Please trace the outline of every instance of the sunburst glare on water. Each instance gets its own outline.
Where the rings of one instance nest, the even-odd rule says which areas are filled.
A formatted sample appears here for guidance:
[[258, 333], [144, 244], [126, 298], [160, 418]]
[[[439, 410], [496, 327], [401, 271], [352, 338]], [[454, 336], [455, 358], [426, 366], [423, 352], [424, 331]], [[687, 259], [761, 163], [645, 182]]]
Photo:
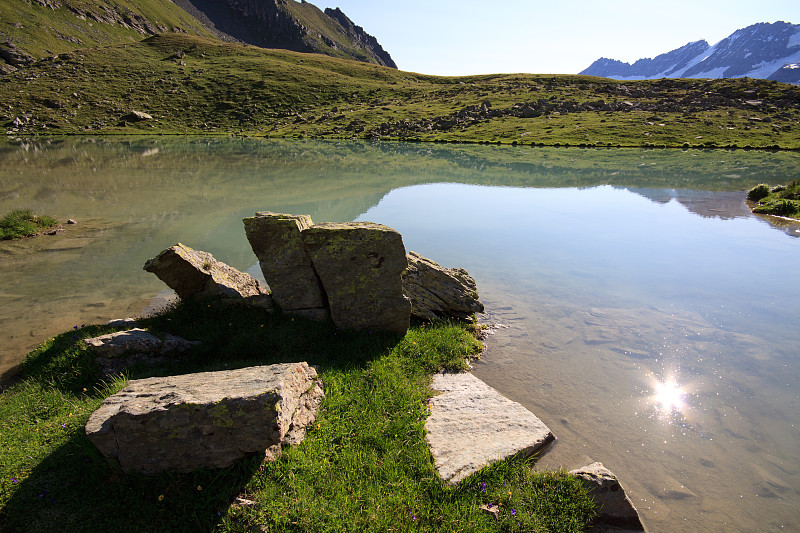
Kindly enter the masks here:
[[674, 380], [670, 380], [663, 382], [657, 382], [654, 386], [655, 393], [653, 397], [653, 402], [659, 410], [665, 413], [680, 413], [685, 409], [686, 405], [684, 400], [685, 392]]

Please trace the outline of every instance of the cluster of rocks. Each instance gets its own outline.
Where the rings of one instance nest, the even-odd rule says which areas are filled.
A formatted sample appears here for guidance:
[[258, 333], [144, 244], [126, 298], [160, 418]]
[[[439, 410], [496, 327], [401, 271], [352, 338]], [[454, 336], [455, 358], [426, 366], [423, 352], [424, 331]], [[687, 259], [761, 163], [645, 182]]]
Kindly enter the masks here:
[[441, 318], [464, 319], [483, 310], [474, 281], [464, 269], [446, 269], [414, 252], [406, 254], [401, 234], [388, 226], [369, 222], [331, 223], [314, 224], [310, 216], [260, 212], [243, 220], [247, 236], [269, 288], [265, 287], [252, 277], [218, 261], [209, 253], [194, 250], [180, 243], [166, 250], [146, 263], [145, 270], [154, 273], [182, 298], [221, 296], [244, 300], [268, 308], [276, 307], [286, 314], [322, 321], [329, 319], [340, 329], [369, 330], [403, 333], [408, 329], [411, 316], [426, 320]]
[[[401, 235], [394, 229], [376, 223], [314, 224], [308, 215], [287, 215], [264, 212], [244, 220], [245, 231], [272, 292], [251, 276], [216, 260], [212, 255], [177, 243], [146, 263], [144, 269], [157, 275], [182, 298], [218, 297], [318, 320], [330, 319], [340, 328], [404, 333], [413, 314], [427, 320], [445, 316], [463, 319], [482, 309], [473, 280], [464, 269], [445, 269], [416, 253], [406, 254]], [[124, 389], [106, 399], [85, 425], [87, 435], [105, 457], [118, 462], [123, 471], [151, 474], [163, 471], [187, 472], [199, 468], [223, 468], [247, 454], [262, 452], [269, 458], [277, 458], [282, 445], [299, 443], [305, 435], [305, 428], [313, 421], [325, 392], [314, 368], [303, 362], [179, 376], [134, 380]], [[83, 341], [93, 351], [104, 375], [112, 375], [133, 364], [161, 362], [165, 355], [185, 350], [196, 343], [168, 334], [159, 336], [140, 328], [133, 319], [112, 324], [126, 330]]]

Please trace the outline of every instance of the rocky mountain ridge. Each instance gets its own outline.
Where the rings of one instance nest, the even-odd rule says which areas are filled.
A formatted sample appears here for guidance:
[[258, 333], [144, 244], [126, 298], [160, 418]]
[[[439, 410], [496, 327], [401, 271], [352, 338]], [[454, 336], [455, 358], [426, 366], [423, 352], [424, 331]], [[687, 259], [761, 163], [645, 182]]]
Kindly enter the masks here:
[[758, 23], [739, 30], [712, 46], [704, 40], [697, 41], [653, 58], [640, 59], [632, 64], [608, 58], [600, 58], [580, 73], [623, 80], [674, 78], [726, 78], [749, 77], [800, 84], [800, 25], [780, 21], [773, 23]]
[[335, 57], [354, 59], [393, 68], [398, 68], [391, 57], [381, 46], [375, 38], [356, 25], [338, 8], [321, 10], [314, 5], [305, 1], [285, 0], [172, 0], [178, 5], [206, 25], [217, 37], [227, 40], [237, 41], [265, 48], [278, 48], [301, 52], [321, 53]]

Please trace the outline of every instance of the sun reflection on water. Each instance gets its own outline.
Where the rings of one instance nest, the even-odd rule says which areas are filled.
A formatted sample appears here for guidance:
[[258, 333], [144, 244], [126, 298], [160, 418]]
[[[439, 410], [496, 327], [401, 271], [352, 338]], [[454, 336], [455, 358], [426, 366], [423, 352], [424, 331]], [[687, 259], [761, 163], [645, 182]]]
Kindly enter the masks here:
[[686, 393], [682, 387], [677, 384], [674, 380], [669, 380], [662, 382], [655, 382], [654, 387], [655, 393], [652, 398], [653, 403], [659, 411], [665, 414], [680, 413], [684, 411], [686, 407], [685, 397]]

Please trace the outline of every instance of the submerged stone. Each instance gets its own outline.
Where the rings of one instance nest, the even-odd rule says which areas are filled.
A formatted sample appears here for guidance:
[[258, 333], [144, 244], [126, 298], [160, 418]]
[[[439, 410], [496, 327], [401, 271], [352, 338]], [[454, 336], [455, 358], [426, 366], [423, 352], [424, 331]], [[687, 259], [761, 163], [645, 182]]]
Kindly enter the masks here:
[[583, 481], [598, 507], [598, 514], [594, 522], [594, 531], [604, 531], [608, 530], [638, 532], [645, 531], [637, 511], [622, 487], [616, 476], [598, 461], [584, 467], [568, 472]]

